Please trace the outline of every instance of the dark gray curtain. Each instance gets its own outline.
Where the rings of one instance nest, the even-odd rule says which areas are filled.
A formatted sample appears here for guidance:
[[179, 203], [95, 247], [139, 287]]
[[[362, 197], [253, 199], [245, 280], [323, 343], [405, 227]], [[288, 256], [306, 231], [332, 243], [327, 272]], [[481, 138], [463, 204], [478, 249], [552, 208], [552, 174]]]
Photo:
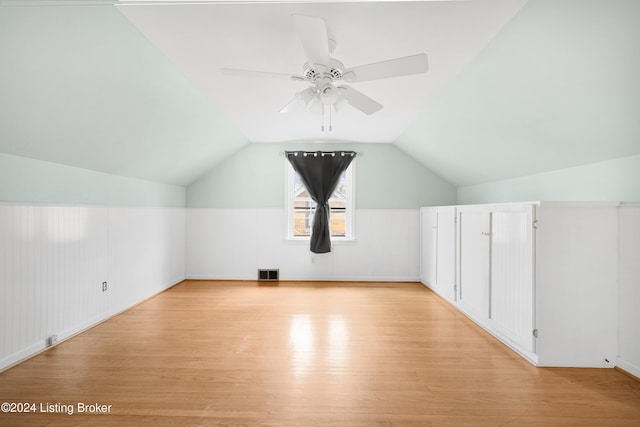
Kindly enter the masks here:
[[331, 251], [330, 228], [330, 211], [328, 200], [335, 190], [341, 175], [348, 167], [356, 155], [355, 151], [335, 151], [331, 152], [323, 151], [310, 152], [300, 151], [288, 151], [284, 153], [294, 169], [300, 176], [302, 181], [311, 197], [317, 204], [313, 222], [310, 245], [311, 252], [318, 253], [326, 253]]

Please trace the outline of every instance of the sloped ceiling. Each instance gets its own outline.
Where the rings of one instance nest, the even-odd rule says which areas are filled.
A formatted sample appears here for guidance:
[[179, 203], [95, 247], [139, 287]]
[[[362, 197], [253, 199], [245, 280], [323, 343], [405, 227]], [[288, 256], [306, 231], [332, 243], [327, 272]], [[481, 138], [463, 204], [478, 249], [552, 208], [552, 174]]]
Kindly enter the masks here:
[[0, 152], [114, 174], [179, 185], [186, 185], [245, 144], [247, 140], [164, 56], [145, 39], [113, 5], [85, 6], [66, 6], [0, 7]]
[[636, 0], [530, 0], [464, 72], [428, 106], [395, 142], [399, 147], [453, 184], [460, 186], [521, 176], [640, 154], [640, 24], [640, 2]]
[[[186, 22], [184, 13], [166, 14], [168, 7], [190, 9], [195, 5], [126, 5], [128, 19], [109, 0], [95, 0], [93, 6], [42, 6], [55, 3], [89, 4], [92, 0], [56, 1], [34, 0], [30, 7], [4, 7], [20, 3], [0, 0], [0, 152], [171, 184], [187, 185], [250, 141], [289, 140], [352, 140], [364, 142], [390, 141], [456, 186], [474, 184], [640, 154], [640, 25], [640, 3], [636, 0], [531, 0], [518, 12], [524, 1], [494, 0], [329, 4], [302, 5], [305, 12], [321, 15], [336, 26], [338, 41], [337, 57], [350, 66], [424, 51], [430, 54], [430, 72], [425, 75], [362, 84], [357, 88], [386, 104], [382, 114], [351, 122], [353, 112], [335, 118], [335, 134], [319, 134], [318, 117], [299, 116], [284, 124], [271, 115], [300, 87], [220, 78], [216, 66], [259, 68], [276, 71], [296, 71], [304, 59], [289, 20], [295, 4], [261, 4], [245, 16], [202, 13], [233, 34], [205, 28], [199, 15]], [[219, 11], [247, 5], [205, 5]], [[217, 35], [209, 41], [201, 37], [204, 30]]]

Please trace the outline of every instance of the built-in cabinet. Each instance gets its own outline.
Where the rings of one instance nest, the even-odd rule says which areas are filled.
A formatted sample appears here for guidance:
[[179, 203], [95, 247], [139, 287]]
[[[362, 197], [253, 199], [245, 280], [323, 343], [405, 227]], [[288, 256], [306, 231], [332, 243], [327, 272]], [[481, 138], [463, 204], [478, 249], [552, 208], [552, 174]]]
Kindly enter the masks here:
[[420, 273], [421, 281], [450, 301], [455, 301], [456, 297], [456, 207], [446, 206], [445, 207], [421, 208], [421, 254]]
[[434, 288], [436, 284], [437, 264], [437, 244], [438, 240], [437, 231], [438, 208], [421, 208], [420, 213], [420, 231], [421, 235], [420, 260], [420, 275], [421, 281], [429, 287]]
[[[533, 363], [542, 366], [575, 366], [614, 367], [617, 349], [617, 203], [604, 202], [584, 203], [535, 202], [523, 203], [421, 208], [422, 229], [421, 278], [425, 284], [451, 302], [462, 312]], [[450, 286], [438, 271], [441, 248], [444, 258], [449, 260], [452, 246], [454, 286]]]
[[459, 272], [459, 296], [460, 306], [478, 322], [489, 327], [527, 352], [534, 352], [534, 285], [533, 281], [534, 253], [534, 206], [530, 204], [516, 205], [462, 206], [457, 209], [457, 219], [460, 238], [458, 246]]

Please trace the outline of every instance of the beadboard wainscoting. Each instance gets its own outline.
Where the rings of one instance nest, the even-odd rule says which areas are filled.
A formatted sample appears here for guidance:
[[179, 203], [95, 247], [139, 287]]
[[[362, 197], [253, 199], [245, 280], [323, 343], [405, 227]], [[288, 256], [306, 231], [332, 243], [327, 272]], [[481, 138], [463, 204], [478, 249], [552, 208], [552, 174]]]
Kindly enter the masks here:
[[640, 336], [638, 332], [640, 324], [640, 204], [624, 205], [619, 208], [620, 245], [619, 256], [619, 308], [618, 331], [619, 347], [617, 365], [628, 372], [640, 378]]
[[186, 277], [193, 279], [222, 279], [255, 280], [257, 276], [257, 269], [280, 269], [280, 280], [334, 280], [419, 281], [419, 209], [356, 209], [355, 224], [355, 240], [348, 242], [334, 241], [331, 254], [314, 254], [309, 252], [309, 241], [293, 241], [285, 239], [285, 210], [277, 208], [189, 208], [187, 212], [186, 263]]
[[50, 337], [60, 341], [128, 308], [184, 279], [185, 253], [185, 208], [119, 207], [2, 203], [0, 207], [0, 369], [7, 367], [45, 348]]

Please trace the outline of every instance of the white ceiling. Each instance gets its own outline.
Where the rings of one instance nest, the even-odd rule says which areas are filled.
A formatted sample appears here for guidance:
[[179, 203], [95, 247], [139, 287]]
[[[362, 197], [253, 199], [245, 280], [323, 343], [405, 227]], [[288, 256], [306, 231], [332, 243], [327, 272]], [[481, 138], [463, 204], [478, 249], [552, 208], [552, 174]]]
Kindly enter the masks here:
[[[203, 92], [218, 110], [232, 122], [250, 142], [320, 141], [394, 142], [437, 94], [459, 74], [526, 2], [526, 0], [475, 0], [460, 1], [325, 3], [199, 4], [119, 4], [118, 9]], [[348, 67], [425, 52], [429, 55], [430, 71], [426, 74], [352, 84], [356, 88], [384, 105], [384, 109], [368, 116], [348, 106], [333, 116], [333, 132], [321, 132], [321, 116], [310, 112], [301, 112], [282, 114], [278, 112], [296, 93], [306, 87], [306, 83], [222, 75], [219, 69], [225, 67], [300, 74], [305, 58], [291, 18], [296, 13], [319, 16], [325, 19], [338, 42], [334, 55]]]

